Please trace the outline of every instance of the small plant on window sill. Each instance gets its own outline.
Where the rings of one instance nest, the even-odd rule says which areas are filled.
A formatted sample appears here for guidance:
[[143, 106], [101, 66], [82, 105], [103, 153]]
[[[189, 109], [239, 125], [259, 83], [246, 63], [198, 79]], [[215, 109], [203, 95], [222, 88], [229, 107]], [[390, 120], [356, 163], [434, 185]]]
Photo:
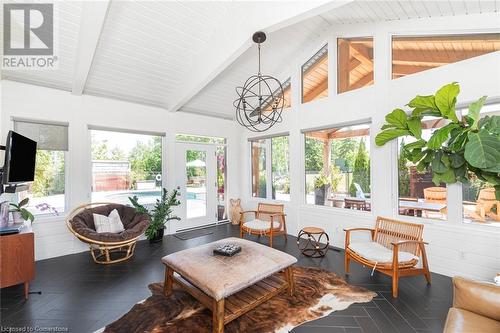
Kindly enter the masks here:
[[12, 212], [13, 218], [13, 222], [16, 223], [22, 223], [29, 220], [32, 224], [34, 220], [34, 215], [25, 208], [22, 208], [27, 205], [29, 201], [29, 198], [25, 198], [17, 204], [13, 203], [9, 203], [12, 208], [11, 207], [10, 212]]
[[[408, 113], [399, 108], [395, 109], [385, 117], [386, 122], [382, 127], [375, 139], [376, 145], [381, 146], [398, 137], [409, 136], [415, 137], [416, 141], [402, 146], [409, 160], [417, 165], [417, 171], [431, 170], [433, 174], [433, 182], [437, 185], [443, 182], [448, 184], [457, 182], [468, 183], [471, 173], [495, 188], [496, 198], [500, 201], [500, 116], [493, 115], [481, 118], [480, 111], [487, 97], [485, 96], [470, 104], [468, 114], [459, 119], [455, 109], [457, 97], [460, 91], [459, 85], [455, 82], [442, 86], [434, 95], [424, 96], [418, 95], [407, 104], [412, 110]], [[423, 116], [437, 117], [436, 121], [445, 121], [446, 125], [436, 130], [427, 141], [422, 138]]]

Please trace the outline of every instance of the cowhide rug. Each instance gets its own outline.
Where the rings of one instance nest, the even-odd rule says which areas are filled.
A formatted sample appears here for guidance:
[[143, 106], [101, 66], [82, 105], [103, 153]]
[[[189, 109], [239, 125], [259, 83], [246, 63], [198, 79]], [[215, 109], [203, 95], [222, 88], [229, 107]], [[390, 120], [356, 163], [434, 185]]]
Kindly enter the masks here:
[[[229, 333], [246, 332], [289, 332], [292, 328], [327, 315], [334, 311], [342, 310], [354, 303], [369, 302], [376, 294], [363, 288], [350, 285], [334, 273], [317, 268], [294, 267], [296, 291], [293, 297], [287, 293], [283, 292], [240, 317], [225, 326], [225, 332]], [[153, 295], [137, 304], [126, 314], [113, 323], [105, 327], [101, 332], [167, 332], [171, 333], [202, 332], [210, 333], [212, 329], [212, 314], [190, 295], [177, 288], [169, 299], [163, 295], [163, 283], [153, 283], [148, 286]]]

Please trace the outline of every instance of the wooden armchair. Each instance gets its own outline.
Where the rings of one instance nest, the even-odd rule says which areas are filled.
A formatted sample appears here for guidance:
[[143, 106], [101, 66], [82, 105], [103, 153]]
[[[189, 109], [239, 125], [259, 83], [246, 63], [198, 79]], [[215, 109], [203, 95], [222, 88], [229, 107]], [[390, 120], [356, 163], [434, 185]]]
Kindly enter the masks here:
[[[392, 277], [392, 293], [393, 297], [398, 297], [398, 281], [399, 277], [417, 275], [423, 274], [430, 285], [431, 278], [424, 245], [428, 243], [422, 241], [423, 225], [399, 221], [381, 217], [377, 217], [376, 225], [374, 229], [368, 228], [361, 228], [343, 229], [346, 233], [345, 246], [345, 273], [349, 274], [349, 265], [351, 259], [363, 265], [370, 267], [381, 273]], [[369, 231], [371, 234], [371, 241], [366, 242], [350, 242], [350, 234], [354, 231]], [[420, 267], [416, 266], [421, 257], [422, 262]]]
[[[242, 211], [240, 214], [240, 238], [243, 238], [245, 232], [246, 233], [256, 235], [269, 237], [269, 243], [270, 247], [273, 247], [273, 237], [281, 235], [284, 235], [286, 242], [287, 238], [286, 223], [283, 204], [275, 204], [259, 203], [256, 211]], [[244, 221], [244, 214], [253, 213], [255, 219], [245, 222]]]

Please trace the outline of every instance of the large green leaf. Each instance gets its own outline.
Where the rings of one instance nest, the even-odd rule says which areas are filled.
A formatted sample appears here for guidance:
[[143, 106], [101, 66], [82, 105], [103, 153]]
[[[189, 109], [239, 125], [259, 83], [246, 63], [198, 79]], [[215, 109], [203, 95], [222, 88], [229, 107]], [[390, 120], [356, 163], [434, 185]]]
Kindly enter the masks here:
[[398, 137], [403, 136], [409, 135], [411, 134], [408, 130], [398, 129], [387, 129], [383, 131], [379, 133], [378, 133], [375, 139], [375, 142], [377, 146], [382, 146], [388, 142], [389, 141]]
[[461, 166], [465, 164], [465, 159], [462, 154], [459, 154], [455, 153], [450, 155], [451, 167], [457, 169], [455, 168], [460, 168]]
[[388, 123], [395, 126], [397, 128], [401, 129], [405, 129], [407, 128], [406, 123], [407, 125], [407, 114], [401, 109], [394, 109], [391, 113], [387, 114], [385, 118]]
[[443, 173], [440, 174], [435, 172], [433, 174], [433, 179], [432, 179], [435, 185], [438, 186], [442, 183], [452, 183], [456, 182], [455, 174], [453, 170], [452, 169], [448, 169]]
[[492, 116], [484, 116], [486, 117], [480, 119], [478, 128], [485, 130], [490, 133], [494, 135], [500, 135], [500, 116], [496, 115]]
[[422, 139], [416, 141], [405, 145], [404, 148], [405, 150], [410, 151], [417, 148], [422, 148], [426, 146], [426, 141]]
[[461, 127], [457, 127], [459, 128], [456, 128], [450, 132], [450, 139], [448, 142], [448, 147], [453, 151], [458, 152], [456, 151], [460, 151], [463, 149], [466, 142], [468, 131]]
[[409, 130], [413, 135], [415, 137], [418, 139], [422, 138], [421, 137], [422, 132], [422, 128], [421, 119], [418, 117], [412, 117], [408, 119], [407, 124]]
[[426, 110], [438, 110], [437, 105], [436, 107], [435, 99], [434, 95], [423, 96], [417, 95], [416, 97], [411, 100], [407, 105], [413, 108], [417, 108], [419, 110], [419, 114]]
[[484, 129], [478, 132], [469, 132], [468, 137], [469, 140], [465, 147], [465, 158], [469, 164], [476, 168], [485, 169], [497, 167], [500, 163], [500, 141], [498, 137], [489, 133]]
[[447, 172], [450, 168], [443, 162], [443, 158], [444, 154], [443, 155], [442, 151], [438, 151], [435, 155], [433, 160], [431, 164], [433, 172], [441, 174]]
[[432, 135], [427, 144], [428, 147], [432, 149], [437, 149], [441, 148], [442, 144], [449, 138], [450, 132], [454, 129], [459, 127], [459, 125], [454, 123], [451, 123], [435, 131]]
[[455, 110], [456, 98], [460, 91], [459, 85], [455, 81], [442, 87], [436, 92], [435, 97], [435, 103], [440, 112], [442, 116], [451, 120], [456, 123], [458, 123], [458, 119]]
[[468, 117], [472, 119], [473, 121], [472, 125], [471, 126], [472, 130], [477, 130], [480, 118], [480, 111], [483, 106], [483, 105], [486, 100], [487, 96], [482, 96], [478, 101], [474, 102], [469, 105], [469, 110]]

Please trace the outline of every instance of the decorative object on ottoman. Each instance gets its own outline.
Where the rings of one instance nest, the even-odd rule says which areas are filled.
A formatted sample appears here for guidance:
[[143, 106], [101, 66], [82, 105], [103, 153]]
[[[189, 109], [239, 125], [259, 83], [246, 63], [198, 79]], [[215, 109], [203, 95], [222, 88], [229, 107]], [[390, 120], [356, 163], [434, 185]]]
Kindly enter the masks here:
[[[362, 303], [371, 301], [376, 294], [363, 288], [350, 285], [334, 273], [322, 269], [294, 266], [293, 271], [295, 288], [293, 297], [283, 292], [261, 304], [254, 309], [228, 323], [225, 327], [225, 331], [229, 333], [245, 333], [252, 332], [269, 333], [273, 332], [280, 333], [288, 332], [301, 324], [324, 317], [335, 311], [342, 311], [354, 303]], [[163, 296], [163, 283], [156, 283], [148, 285], [152, 295], [134, 306], [131, 310], [116, 321], [104, 328], [104, 332], [111, 333], [127, 332], [134, 333], [151, 332], [166, 333], [183, 333], [187, 332], [208, 333], [212, 330], [212, 314], [210, 310], [177, 286], [173, 286], [173, 294], [169, 297]]]
[[213, 250], [214, 255], [232, 256], [240, 252], [241, 252], [241, 246], [240, 246], [236, 244], [229, 243], [225, 243], [218, 246]]
[[[324, 257], [328, 251], [329, 245], [329, 237], [322, 228], [314, 227], [304, 227], [299, 233], [297, 237], [297, 244], [299, 249], [303, 255], [314, 258]], [[306, 244], [300, 244], [300, 240], [306, 238]]]
[[173, 210], [172, 207], [181, 205], [178, 199], [180, 195], [178, 188], [174, 189], [170, 192], [163, 187], [161, 198], [156, 200], [154, 207], [150, 210], [148, 209], [138, 202], [138, 196], [130, 197], [128, 198], [139, 214], [143, 214], [149, 217], [150, 223], [144, 233], [151, 243], [161, 242], [163, 240], [165, 225], [168, 222], [172, 220], [180, 220], [180, 218], [172, 214]]
[[[241, 217], [240, 230], [240, 238], [243, 238], [245, 232], [252, 235], [267, 236], [269, 237], [269, 243], [270, 247], [273, 247], [273, 237], [281, 235], [285, 236], [285, 243], [287, 240], [286, 223], [283, 204], [275, 204], [259, 203], [256, 211], [243, 211], [240, 213]], [[248, 213], [254, 213], [254, 220], [244, 222], [243, 216]]]
[[[83, 242], [89, 244], [91, 254], [94, 262], [101, 264], [109, 264], [123, 261], [128, 259], [133, 255], [136, 243], [138, 239], [144, 232], [149, 224], [149, 220], [148, 216], [137, 212], [134, 208], [122, 205], [110, 203], [92, 203], [80, 206], [74, 209], [68, 216], [66, 220], [66, 224], [71, 233]], [[111, 232], [98, 233], [95, 228], [93, 214], [109, 216], [110, 212], [116, 209], [117, 210], [125, 230], [119, 233], [109, 233]], [[119, 255], [118, 259], [112, 259], [113, 254]]]
[[241, 213], [243, 210], [241, 206], [241, 199], [230, 199], [231, 209], [231, 223], [234, 225], [239, 225], [240, 223], [241, 217]]
[[[422, 240], [423, 224], [417, 224], [399, 221], [378, 216], [374, 229], [368, 228], [361, 228], [343, 229], [346, 233], [345, 244], [345, 273], [349, 274], [349, 264], [351, 259], [363, 265], [370, 267], [379, 272], [392, 277], [392, 293], [393, 297], [397, 297], [398, 293], [398, 284], [399, 276], [410, 276], [423, 274], [430, 285], [431, 278], [424, 245], [427, 244]], [[369, 231], [371, 234], [371, 241], [357, 242], [350, 243], [350, 234], [354, 231]], [[416, 267], [421, 258], [422, 262], [421, 267]]]
[[[174, 253], [163, 257], [162, 261], [165, 265], [165, 274], [164, 291], [166, 296], [170, 296], [173, 291], [173, 284], [178, 285], [194, 297], [201, 303], [212, 311], [213, 332], [224, 332], [224, 325], [235, 319], [285, 290], [293, 296], [294, 284], [292, 266], [297, 262], [296, 258], [288, 254], [251, 241], [235, 238], [227, 238], [222, 240], [210, 243]], [[239, 245], [243, 250], [235, 256], [229, 257], [215, 256], [212, 251], [219, 246], [228, 243]]]
[[489, 283], [470, 280], [459, 277], [453, 277], [453, 306], [449, 309], [443, 333], [462, 333], [469, 332], [496, 333], [500, 332], [500, 286]]

